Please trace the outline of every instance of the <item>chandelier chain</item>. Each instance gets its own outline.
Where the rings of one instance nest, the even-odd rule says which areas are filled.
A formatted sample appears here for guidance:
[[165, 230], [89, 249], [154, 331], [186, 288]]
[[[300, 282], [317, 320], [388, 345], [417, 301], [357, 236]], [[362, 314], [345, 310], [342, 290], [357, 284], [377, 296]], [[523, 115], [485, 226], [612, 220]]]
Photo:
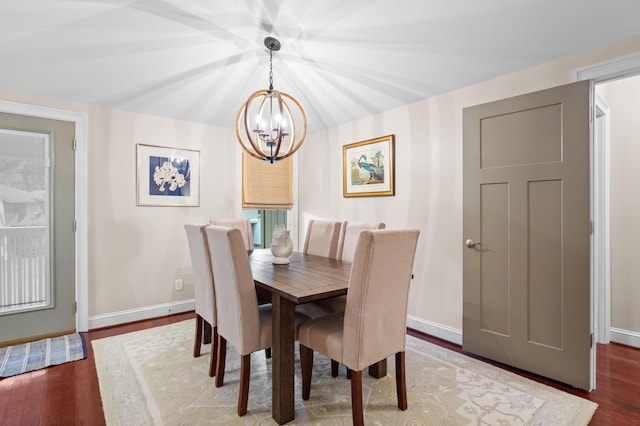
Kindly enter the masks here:
[[273, 89], [273, 72], [272, 61], [273, 51], [271, 50], [269, 50], [270, 56], [270, 62], [269, 81], [269, 91], [271, 92]]

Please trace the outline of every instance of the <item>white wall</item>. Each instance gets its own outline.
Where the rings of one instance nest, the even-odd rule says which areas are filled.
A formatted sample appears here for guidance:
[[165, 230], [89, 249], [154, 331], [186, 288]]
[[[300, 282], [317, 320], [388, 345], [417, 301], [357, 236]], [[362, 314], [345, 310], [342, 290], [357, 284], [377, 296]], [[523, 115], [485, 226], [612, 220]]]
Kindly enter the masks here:
[[[412, 286], [409, 309], [414, 321], [411, 325], [455, 341], [462, 327], [462, 110], [468, 106], [570, 82], [573, 69], [640, 51], [640, 37], [634, 37], [554, 62], [419, 102], [309, 136], [297, 155], [299, 179], [294, 186], [300, 191], [292, 222], [301, 237], [310, 218], [335, 218], [345, 220], [372, 220], [385, 222], [389, 228], [414, 227], [422, 231], [416, 259], [415, 278]], [[10, 93], [0, 93], [0, 99], [87, 113], [89, 118], [88, 163], [89, 317], [96, 318], [113, 316], [111, 323], [133, 318], [119, 313], [130, 311], [143, 311], [153, 306], [177, 304], [193, 298], [191, 270], [183, 223], [200, 223], [214, 217], [241, 217], [240, 154], [233, 130], [211, 126]], [[135, 143], [169, 146], [201, 150], [201, 207], [136, 207]], [[342, 145], [388, 134], [396, 134], [396, 197], [346, 199], [342, 197]], [[179, 293], [173, 290], [174, 278], [184, 278], [185, 289]], [[96, 320], [90, 326], [109, 325]]]
[[[372, 220], [385, 222], [388, 228], [419, 228], [421, 232], [415, 264], [415, 278], [412, 284], [409, 302], [410, 326], [459, 342], [462, 325], [462, 252], [463, 248], [462, 219], [462, 108], [572, 82], [573, 70], [640, 51], [640, 37], [634, 37], [559, 60], [402, 107], [376, 116], [345, 124], [309, 137], [298, 153], [300, 175], [299, 184], [300, 232], [311, 218], [334, 218], [342, 220]], [[396, 134], [396, 196], [375, 198], [342, 198], [342, 145], [382, 136], [388, 134]]]
[[[193, 279], [186, 238], [183, 227], [184, 223], [204, 223], [214, 217], [242, 217], [239, 174], [240, 161], [238, 145], [232, 130], [218, 127], [47, 99], [42, 99], [7, 93], [0, 93], [1, 99], [20, 103], [87, 113], [88, 117], [88, 247], [88, 310], [91, 328], [164, 313], [162, 309], [149, 309], [160, 304], [166, 314], [176, 305], [190, 305], [182, 302], [194, 299]], [[200, 207], [140, 207], [136, 205], [136, 143], [200, 150], [201, 184]], [[184, 291], [174, 291], [175, 278], [184, 278]], [[142, 316], [121, 314], [130, 311], [143, 311]], [[95, 320], [103, 316], [107, 319]]]
[[611, 327], [629, 332], [640, 333], [640, 310], [637, 305], [640, 300], [640, 280], [638, 276], [638, 265], [640, 265], [640, 252], [636, 244], [640, 239], [640, 196], [638, 192], [638, 182], [640, 182], [640, 169], [637, 164], [640, 157], [640, 121], [637, 116], [640, 109], [640, 76], [606, 83], [599, 85], [598, 89], [609, 108], [610, 132], [611, 216], [610, 220], [611, 246]]
[[[192, 272], [183, 225], [187, 223], [205, 223], [213, 217], [241, 217], [240, 202], [236, 180], [236, 143], [230, 130], [199, 124], [110, 110], [96, 112], [90, 116], [89, 155], [90, 187], [89, 202], [89, 286], [90, 316], [176, 301], [194, 297]], [[200, 151], [201, 172], [200, 181], [200, 207], [142, 207], [136, 205], [136, 143], [195, 149]], [[176, 277], [184, 279], [184, 290], [179, 292], [173, 290]]]

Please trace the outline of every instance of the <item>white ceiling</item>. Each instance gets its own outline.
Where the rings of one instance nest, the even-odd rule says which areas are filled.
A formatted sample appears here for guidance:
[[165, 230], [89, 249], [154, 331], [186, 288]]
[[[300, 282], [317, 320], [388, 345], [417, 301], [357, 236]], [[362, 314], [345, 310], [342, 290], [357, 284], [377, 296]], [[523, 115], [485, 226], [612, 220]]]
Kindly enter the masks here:
[[283, 48], [274, 55], [274, 88], [292, 94], [304, 107], [312, 132], [413, 102], [548, 61], [604, 43], [640, 33], [640, 0], [365, 0], [1, 0], [0, 5], [0, 90], [66, 100], [232, 127], [241, 104], [255, 90], [268, 88], [268, 54], [262, 40], [269, 35], [279, 39]]

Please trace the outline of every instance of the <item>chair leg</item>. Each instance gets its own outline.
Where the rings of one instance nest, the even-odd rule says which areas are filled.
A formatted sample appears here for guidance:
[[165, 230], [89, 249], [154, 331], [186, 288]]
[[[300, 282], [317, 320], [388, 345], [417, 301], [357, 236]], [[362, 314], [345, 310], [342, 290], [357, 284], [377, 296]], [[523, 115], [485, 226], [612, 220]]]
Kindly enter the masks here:
[[224, 375], [226, 356], [226, 339], [222, 335], [218, 334], [218, 340], [216, 369], [215, 373], [216, 377], [215, 386], [220, 388], [223, 384], [224, 380]]
[[238, 403], [237, 412], [239, 416], [244, 416], [247, 411], [249, 388], [250, 370], [251, 358], [251, 354], [247, 354], [241, 356], [241, 364], [240, 381]]
[[350, 369], [351, 373], [351, 389], [352, 411], [352, 419], [354, 426], [364, 426], [363, 412], [362, 391], [362, 370], [358, 371], [351, 371]]
[[331, 360], [331, 373], [332, 377], [337, 377], [339, 372], [339, 363], [336, 361], [332, 359]]
[[204, 320], [200, 315], [196, 314], [195, 322], [196, 320], [195, 335], [193, 353], [193, 357], [199, 357], [201, 349], [202, 342], [203, 328], [203, 324]]
[[266, 348], [265, 351], [265, 358], [268, 359], [272, 358], [272, 352], [271, 348]]
[[302, 377], [302, 396], [303, 400], [308, 400], [310, 396], [310, 387], [312, 371], [313, 363], [313, 350], [300, 344], [300, 354]]
[[218, 350], [217, 351], [218, 345], [218, 338], [217, 327], [211, 327], [211, 333], [210, 338], [212, 343], [210, 359], [209, 372], [209, 377], [215, 377], [215, 370], [217, 362]]
[[399, 409], [406, 410], [408, 406], [407, 397], [406, 386], [405, 363], [405, 353], [406, 352], [402, 351], [395, 354], [396, 382], [398, 405]]

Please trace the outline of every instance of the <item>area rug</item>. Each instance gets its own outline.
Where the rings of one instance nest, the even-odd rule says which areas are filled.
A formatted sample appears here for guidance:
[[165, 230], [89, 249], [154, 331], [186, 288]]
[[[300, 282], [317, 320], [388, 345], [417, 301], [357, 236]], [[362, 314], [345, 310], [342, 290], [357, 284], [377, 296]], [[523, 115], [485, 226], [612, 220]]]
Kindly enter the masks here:
[[68, 362], [86, 358], [86, 348], [84, 339], [82, 335], [78, 333], [66, 335], [52, 338], [48, 338], [33, 342], [1, 348], [0, 351], [0, 377], [8, 377]]
[[[242, 419], [236, 415], [240, 361], [237, 352], [228, 346], [224, 387], [215, 388], [213, 378], [208, 377], [209, 345], [205, 346], [199, 359], [192, 356], [194, 322], [190, 320], [169, 325], [92, 341], [106, 423], [110, 425], [203, 425], [207, 424], [268, 425], [275, 424], [271, 417], [271, 362], [260, 352], [252, 354], [248, 412]], [[406, 365], [409, 409], [403, 412], [397, 408], [395, 381], [394, 357], [389, 357], [388, 376], [378, 380], [364, 374], [363, 379], [363, 397], [365, 424], [377, 425], [587, 425], [597, 407], [595, 403], [535, 382], [488, 364], [415, 338], [407, 336]], [[289, 424], [340, 425], [351, 424], [350, 383], [346, 378], [343, 366], [338, 378], [331, 377], [330, 360], [320, 354], [315, 355], [310, 400], [302, 401], [299, 358], [296, 352], [295, 405], [295, 421]]]

